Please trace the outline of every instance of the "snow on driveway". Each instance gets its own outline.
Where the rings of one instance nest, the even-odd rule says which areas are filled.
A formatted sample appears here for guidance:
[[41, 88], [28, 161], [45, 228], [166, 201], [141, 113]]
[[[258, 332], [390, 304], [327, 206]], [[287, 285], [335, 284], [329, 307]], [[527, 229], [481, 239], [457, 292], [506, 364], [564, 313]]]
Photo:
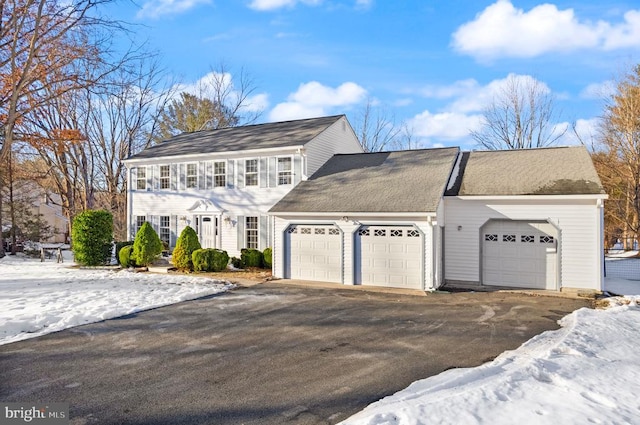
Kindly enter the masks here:
[[45, 263], [19, 256], [7, 256], [0, 260], [0, 345], [38, 336], [76, 326], [121, 316], [153, 308], [193, 299], [225, 291], [230, 287], [229, 283], [211, 279], [179, 275], [163, 275], [122, 271], [72, 268], [73, 262], [58, 264], [50, 260]]

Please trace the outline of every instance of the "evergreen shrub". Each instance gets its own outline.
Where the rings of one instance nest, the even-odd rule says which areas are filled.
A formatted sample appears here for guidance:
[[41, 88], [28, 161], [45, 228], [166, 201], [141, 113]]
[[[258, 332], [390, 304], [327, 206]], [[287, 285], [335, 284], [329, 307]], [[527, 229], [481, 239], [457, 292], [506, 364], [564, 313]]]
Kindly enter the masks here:
[[271, 269], [272, 267], [272, 248], [268, 247], [263, 252], [263, 263], [265, 268]]
[[132, 259], [137, 265], [145, 267], [152, 263], [162, 252], [163, 248], [162, 242], [150, 223], [145, 221], [138, 231], [135, 238], [131, 255]]
[[87, 210], [77, 215], [73, 220], [72, 233], [72, 247], [75, 260], [78, 264], [86, 266], [95, 266], [108, 264], [111, 258], [113, 233], [113, 219], [112, 214], [104, 210]]
[[263, 256], [262, 252], [256, 249], [241, 249], [241, 260], [243, 268], [255, 267], [260, 268], [263, 264]]
[[201, 249], [201, 245], [193, 228], [187, 226], [181, 233], [176, 243], [176, 245], [173, 251], [172, 260], [176, 268], [183, 271], [193, 271], [192, 253], [197, 250]]
[[134, 267], [135, 263], [131, 257], [133, 249], [133, 245], [126, 245], [119, 250], [118, 256], [119, 264], [124, 268]]
[[125, 241], [115, 242], [115, 255], [119, 260], [119, 254], [121, 249], [126, 246], [131, 245], [133, 245], [134, 241], [132, 240], [130, 241]]

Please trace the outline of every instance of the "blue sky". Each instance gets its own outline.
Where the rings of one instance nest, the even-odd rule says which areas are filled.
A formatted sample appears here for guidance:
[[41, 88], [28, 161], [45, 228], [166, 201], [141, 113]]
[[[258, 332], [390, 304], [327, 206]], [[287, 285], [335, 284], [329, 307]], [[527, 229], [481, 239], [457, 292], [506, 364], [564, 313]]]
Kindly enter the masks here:
[[[398, 122], [406, 122], [423, 147], [442, 146], [476, 147], [468, 132], [479, 127], [482, 107], [486, 106], [510, 74], [525, 79], [535, 78], [555, 96], [558, 110], [557, 124], [575, 123], [586, 138], [593, 132], [612, 81], [640, 61], [640, 1], [557, 0], [553, 3], [525, 0], [462, 0], [404, 1], [360, 0], [143, 0], [138, 5], [119, 3], [107, 12], [136, 25], [137, 39], [148, 39], [150, 47], [162, 53], [162, 63], [172, 77], [186, 87], [193, 86], [220, 62], [224, 62], [233, 74], [242, 68], [254, 78], [257, 89], [252, 104], [264, 110], [258, 121], [263, 122], [345, 113], [355, 126], [368, 99]], [[576, 143], [567, 135], [562, 144]]]

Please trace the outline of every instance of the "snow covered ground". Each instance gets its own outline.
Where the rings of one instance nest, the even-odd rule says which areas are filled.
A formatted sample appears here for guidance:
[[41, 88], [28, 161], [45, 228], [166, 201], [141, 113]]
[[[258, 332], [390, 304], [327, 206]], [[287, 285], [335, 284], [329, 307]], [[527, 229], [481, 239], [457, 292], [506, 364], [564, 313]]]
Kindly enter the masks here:
[[[378, 401], [342, 423], [346, 425], [492, 424], [640, 424], [640, 282], [619, 278], [607, 278], [606, 289], [614, 293], [628, 296], [610, 298], [612, 306], [605, 310], [579, 309], [560, 320], [561, 329], [540, 334], [513, 351], [505, 352], [493, 361], [475, 368], [449, 370], [431, 378], [417, 381], [404, 390]], [[49, 260], [43, 263], [18, 257], [0, 258], [0, 345], [79, 325], [102, 320], [223, 291], [229, 288], [224, 283], [196, 277], [69, 268], [70, 263], [58, 264]]]
[[[44, 262], [19, 256], [6, 256], [0, 260], [0, 345], [38, 336], [75, 326], [99, 321], [221, 292], [229, 288], [227, 283], [205, 278], [177, 275], [162, 275], [124, 271], [71, 268], [73, 263], [69, 257], [65, 263], [59, 264], [51, 260]], [[71, 254], [65, 250], [67, 257]]]

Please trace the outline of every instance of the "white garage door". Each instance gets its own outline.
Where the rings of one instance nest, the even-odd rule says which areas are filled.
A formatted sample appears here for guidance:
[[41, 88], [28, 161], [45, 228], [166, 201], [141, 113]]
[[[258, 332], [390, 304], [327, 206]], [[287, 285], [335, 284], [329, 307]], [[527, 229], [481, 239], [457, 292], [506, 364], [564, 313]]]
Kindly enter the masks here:
[[423, 289], [423, 236], [418, 230], [411, 226], [363, 226], [358, 231], [356, 235], [357, 260], [356, 265], [356, 284], [417, 289]]
[[486, 224], [482, 229], [483, 257], [483, 284], [488, 285], [543, 289], [556, 289], [557, 273], [557, 231], [550, 223], [544, 223], [509, 221], [493, 221]]
[[342, 240], [341, 233], [335, 225], [292, 225], [287, 230], [288, 278], [296, 279], [342, 283]]

